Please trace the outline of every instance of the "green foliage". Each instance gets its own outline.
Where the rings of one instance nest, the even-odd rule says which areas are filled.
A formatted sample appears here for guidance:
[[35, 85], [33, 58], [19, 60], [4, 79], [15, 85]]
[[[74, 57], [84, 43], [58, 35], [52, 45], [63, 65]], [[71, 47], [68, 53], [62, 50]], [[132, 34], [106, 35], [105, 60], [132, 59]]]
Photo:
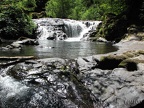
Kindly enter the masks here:
[[97, 12], [96, 10], [95, 12], [95, 7], [94, 6], [90, 6], [92, 7], [88, 8], [82, 16], [81, 19], [84, 20], [91, 20], [98, 19], [100, 17]]
[[83, 19], [81, 18], [83, 14], [86, 10], [86, 7], [82, 4], [82, 0], [75, 0], [72, 7], [71, 12], [71, 14], [70, 12], [68, 18], [74, 19], [78, 20], [79, 19]]
[[46, 13], [48, 17], [56, 17], [63, 18], [67, 18], [69, 14], [71, 11], [72, 4], [72, 0], [51, 0], [47, 2], [46, 9]]
[[29, 12], [30, 10], [30, 12], [35, 10], [36, 6], [36, 1], [34, 0], [23, 0], [21, 3], [24, 9], [24, 10]]
[[[31, 13], [35, 13], [33, 14], [37, 15], [42, 12], [47, 14], [46, 15], [49, 17], [50, 17], [69, 18], [81, 20], [101, 20], [105, 14], [110, 13], [116, 14], [117, 15], [124, 11], [126, 8], [125, 1], [129, 1], [127, 0], [86, 0], [88, 1], [84, 0], [6, 0], [1, 4], [5, 3], [6, 4], [16, 4], [17, 7], [22, 7], [25, 12], [26, 13], [30, 15]], [[40, 16], [44, 16], [46, 14], [44, 14]], [[141, 18], [143, 18], [143, 15], [141, 15]], [[140, 9], [143, 10], [143, 9], [144, 8]]]
[[87, 0], [89, 1], [83, 0], [50, 0], [47, 2], [46, 9], [46, 13], [48, 17], [52, 17], [69, 18], [83, 20], [93, 20], [102, 19], [102, 16], [108, 13], [112, 13], [117, 15], [121, 13], [121, 12], [125, 10], [126, 6], [125, 5], [125, 0]]
[[0, 35], [2, 38], [9, 39], [16, 39], [22, 36], [28, 37], [32, 36], [35, 28], [36, 27], [28, 15], [27, 15], [23, 12], [22, 8], [20, 8], [14, 5], [8, 5], [8, 6], [1, 8], [0, 19]]

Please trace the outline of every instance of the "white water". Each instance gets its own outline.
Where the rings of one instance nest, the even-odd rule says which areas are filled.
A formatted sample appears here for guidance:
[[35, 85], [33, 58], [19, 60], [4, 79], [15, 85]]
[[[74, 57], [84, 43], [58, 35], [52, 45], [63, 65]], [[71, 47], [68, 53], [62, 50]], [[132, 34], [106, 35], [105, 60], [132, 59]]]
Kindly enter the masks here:
[[49, 33], [46, 28], [45, 26], [41, 26], [37, 29], [40, 29], [37, 31], [41, 31], [39, 39], [41, 40], [45, 40], [49, 35]]
[[[49, 37], [55, 37], [55, 40], [60, 40], [59, 37], [59, 35], [63, 36], [61, 34], [65, 33], [68, 37], [68, 38], [63, 41], [80, 41], [84, 39], [87, 39], [88, 37], [89, 36], [83, 37], [86, 35], [91, 31], [95, 31], [96, 29], [96, 28], [101, 21], [80, 21], [68, 19], [63, 19], [47, 18], [43, 18], [41, 19], [35, 19], [34, 21], [39, 25], [38, 30], [40, 32], [39, 39], [41, 40], [45, 40]], [[60, 28], [61, 25], [65, 26], [63, 27], [65, 28]]]
[[4, 95], [5, 98], [10, 98], [15, 96], [18, 95], [24, 95], [27, 91], [29, 88], [19, 82], [16, 81], [12, 78], [8, 76], [3, 76], [5, 77], [1, 76], [0, 77], [0, 88], [1, 88], [0, 93], [1, 95], [0, 96], [2, 99]]
[[[71, 29], [76, 31], [73, 32], [76, 32], [80, 30], [76, 30], [76, 25], [77, 26], [80, 26], [81, 27], [81, 31], [78, 36], [77, 34], [75, 37], [75, 35], [72, 37], [67, 38], [65, 41], [70, 41], [68, 42], [77, 41], [81, 41], [84, 37], [84, 35], [88, 33], [88, 32], [92, 30], [92, 31], [96, 30], [96, 28], [101, 21], [83, 21], [69, 20], [69, 22], [64, 21], [64, 22], [69, 24], [71, 27], [72, 28], [74, 29]], [[86, 24], [87, 22], [89, 25], [88, 27]]]

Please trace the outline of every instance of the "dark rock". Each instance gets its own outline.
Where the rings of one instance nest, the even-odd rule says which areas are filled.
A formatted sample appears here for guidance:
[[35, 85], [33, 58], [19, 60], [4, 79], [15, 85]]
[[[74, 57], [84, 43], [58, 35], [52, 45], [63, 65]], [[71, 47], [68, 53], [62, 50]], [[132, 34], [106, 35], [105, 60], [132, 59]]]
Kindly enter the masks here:
[[[37, 107], [58, 108], [67, 108], [71, 107], [75, 108], [79, 106], [79, 107], [86, 108], [90, 107], [91, 108], [99, 107], [103, 106], [97, 98], [93, 96], [93, 95], [79, 80], [74, 73], [69, 72], [71, 71], [59, 69], [59, 64], [64, 64], [65, 60], [56, 58], [52, 58], [54, 59], [40, 60], [43, 65], [40, 69], [33, 67], [33, 63], [31, 64], [20, 63], [14, 66], [9, 70], [7, 70], [7, 74], [11, 77], [7, 80], [15, 78], [16, 82], [15, 80], [10, 81], [6, 87], [10, 89], [10, 91], [7, 90], [3, 91], [5, 86], [6, 85], [1, 85], [4, 81], [0, 81], [0, 85], [1, 88], [0, 91], [1, 94], [0, 99], [2, 103], [4, 101], [3, 105], [7, 107], [19, 106], [19, 107], [23, 106], [24, 107]], [[8, 96], [2, 99], [1, 95], [2, 96], [3, 96], [7, 93]], [[49, 69], [50, 65], [53, 65], [57, 68], [50, 68]], [[15, 85], [15, 89], [13, 91], [13, 86], [11, 86], [11, 84]], [[18, 97], [19, 101], [15, 101]], [[4, 77], [5, 81], [4, 82], [5, 82], [7, 77]], [[1, 80], [4, 78], [0, 79]], [[11, 96], [9, 95], [12, 94]]]
[[0, 43], [1, 45], [2, 41], [0, 38]]
[[51, 40], [55, 40], [55, 37], [49, 37], [46, 39]]
[[99, 62], [99, 63], [97, 67], [101, 69], [111, 69], [118, 68], [118, 65], [126, 58], [122, 56], [105, 56], [107, 57], [102, 57], [100, 61]]
[[88, 28], [90, 25], [90, 23], [89, 22], [85, 22], [85, 24]]
[[53, 35], [51, 35], [48, 37], [46, 38], [49, 40], [64, 40], [68, 37], [67, 36], [63, 31], [59, 30], [55, 31], [54, 31]]
[[[96, 56], [94, 57], [80, 57], [74, 60], [70, 60], [58, 58], [52, 58], [42, 59], [35, 61], [31, 61], [31, 60], [11, 66], [7, 68], [2, 68], [0, 71], [0, 92], [1, 94], [0, 99], [3, 104], [7, 107], [13, 106], [44, 107], [52, 108], [56, 108], [60, 107], [65, 108], [73, 107], [74, 108], [78, 107], [85, 108], [130, 108], [130, 107], [134, 108], [138, 108], [143, 106], [144, 94], [144, 88], [143, 86], [144, 82], [143, 78], [144, 74], [143, 70], [137, 70], [129, 72], [124, 68], [116, 68], [112, 70], [103, 70], [96, 68], [97, 64], [101, 63], [101, 60], [97, 60]], [[105, 57], [106, 61], [111, 60], [106, 64], [108, 65], [110, 64], [115, 65], [115, 61], [119, 61], [127, 59], [123, 56], [113, 55], [115, 56]], [[130, 63], [130, 67], [134, 66]], [[19, 102], [14, 100], [19, 99]]]
[[134, 71], [138, 70], [137, 63], [133, 61], [127, 60], [122, 61], [119, 65], [119, 67], [121, 67], [125, 68], [129, 71]]

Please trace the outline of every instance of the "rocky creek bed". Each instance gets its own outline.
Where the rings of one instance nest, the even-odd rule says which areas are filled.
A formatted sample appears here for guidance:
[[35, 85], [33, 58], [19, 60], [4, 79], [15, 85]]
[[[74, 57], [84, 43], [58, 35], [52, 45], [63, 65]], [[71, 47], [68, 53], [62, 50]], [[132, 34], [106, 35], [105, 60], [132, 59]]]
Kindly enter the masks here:
[[[16, 59], [13, 65], [13, 63], [6, 65], [3, 63], [0, 64], [0, 107], [3, 108], [57, 108], [142, 108], [144, 105], [144, 54], [143, 47], [139, 48], [138, 45], [143, 45], [143, 42], [139, 41], [131, 41], [122, 43], [119, 51], [107, 54], [98, 55], [94, 55], [89, 57], [81, 57], [74, 59], [49, 58], [45, 59], [39, 59], [31, 58], [31, 60], [21, 60], [18, 57], [16, 62]], [[137, 44], [137, 50], [135, 48]]]

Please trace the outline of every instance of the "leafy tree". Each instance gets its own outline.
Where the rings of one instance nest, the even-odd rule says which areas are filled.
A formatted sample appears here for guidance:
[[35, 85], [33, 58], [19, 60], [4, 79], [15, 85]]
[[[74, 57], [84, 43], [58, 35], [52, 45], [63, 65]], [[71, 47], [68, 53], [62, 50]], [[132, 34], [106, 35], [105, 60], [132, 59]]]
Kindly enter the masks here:
[[35, 25], [32, 21], [29, 16], [25, 14], [22, 8], [18, 7], [16, 7], [18, 6], [14, 4], [16, 3], [9, 5], [11, 4], [7, 4], [7, 6], [4, 2], [5, 5], [4, 6], [0, 8], [0, 13], [1, 11], [0, 16], [0, 37], [7, 39], [16, 39], [22, 36], [30, 37], [32, 38], [34, 31], [36, 26]]
[[36, 7], [36, 1], [34, 0], [24, 0], [20, 3], [22, 3], [24, 10], [28, 11], [29, 12], [34, 11]]
[[46, 9], [46, 13], [48, 17], [55, 17], [64, 18], [68, 18], [68, 14], [69, 15], [71, 11], [72, 5], [73, 1], [72, 3], [73, 0], [51, 0], [47, 2]]
[[70, 12], [68, 18], [77, 19], [75, 20], [81, 19], [82, 15], [82, 13], [83, 15], [86, 10], [86, 8], [82, 2], [82, 0], [75, 0], [73, 3], [72, 9], [71, 10], [71, 14]]

